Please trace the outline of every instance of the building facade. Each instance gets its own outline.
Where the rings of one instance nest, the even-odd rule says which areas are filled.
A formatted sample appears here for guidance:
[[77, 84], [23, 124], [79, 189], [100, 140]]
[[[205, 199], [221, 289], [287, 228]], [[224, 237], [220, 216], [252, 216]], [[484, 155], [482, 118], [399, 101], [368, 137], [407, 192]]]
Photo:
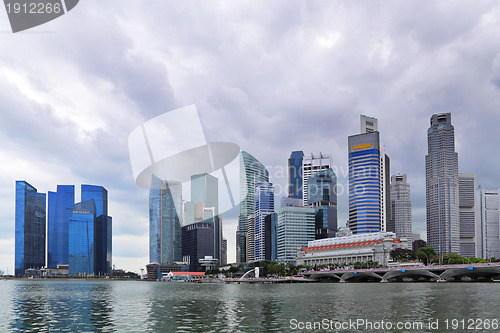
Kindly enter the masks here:
[[57, 192], [48, 192], [47, 236], [47, 245], [48, 249], [47, 254], [47, 267], [55, 269], [60, 265], [68, 265], [69, 233], [69, 221], [72, 217], [75, 200], [75, 189], [74, 185], [57, 185]]
[[265, 217], [274, 212], [274, 186], [270, 183], [257, 183], [255, 187], [255, 212], [254, 216], [255, 230], [255, 238], [254, 236], [255, 243], [254, 260], [260, 261], [261, 260], [265, 260], [266, 255], [265, 250]]
[[205, 270], [198, 261], [208, 256], [212, 257], [214, 253], [214, 230], [215, 224], [212, 222], [205, 221], [203, 222], [198, 222], [182, 227], [182, 253], [183, 261], [188, 263], [190, 271], [197, 272], [201, 272]]
[[[391, 212], [391, 224], [394, 225], [395, 233], [398, 238], [404, 237], [410, 240], [412, 239], [412, 211], [410, 189], [410, 185], [407, 181], [407, 174], [398, 174], [391, 176], [390, 204]], [[408, 244], [408, 249], [412, 249], [412, 243], [411, 240]]]
[[35, 268], [41, 268], [45, 266], [46, 218], [46, 194], [36, 192], [38, 190], [25, 181], [16, 181], [15, 216], [15, 276], [24, 276], [26, 269]]
[[172, 263], [181, 261], [182, 255], [182, 251], [181, 242], [182, 238], [181, 233], [181, 225], [182, 217], [181, 213], [182, 189], [182, 185], [180, 182], [168, 181], [164, 181], [153, 175], [149, 198], [149, 215], [150, 223], [149, 227], [150, 255], [150, 263]]
[[485, 259], [500, 258], [500, 235], [499, 231], [500, 227], [499, 194], [499, 190], [488, 190], [481, 187], [479, 191], [480, 201], [479, 213], [480, 225], [479, 232], [481, 236], [480, 238], [477, 256]]
[[458, 163], [458, 155], [455, 151], [454, 128], [451, 123], [451, 113], [442, 113], [432, 115], [430, 122], [431, 126], [428, 130], [428, 154], [425, 158], [426, 164], [426, 192], [427, 238], [428, 246], [432, 247], [436, 252], [441, 254], [451, 252], [460, 253], [459, 190]]
[[331, 161], [332, 157], [330, 155], [324, 154], [321, 153], [318, 155], [311, 154], [303, 159], [302, 170], [303, 177], [302, 178], [303, 206], [308, 206], [308, 179], [317, 172], [331, 168]]
[[240, 155], [240, 212], [238, 221], [238, 225], [236, 245], [236, 249], [237, 253], [236, 258], [237, 262], [247, 262], [246, 253], [248, 252], [246, 249], [246, 239], [248, 231], [248, 216], [254, 214], [255, 206], [255, 184], [261, 182], [269, 182], [269, 171], [254, 157], [243, 150]]
[[338, 227], [337, 224], [337, 179], [335, 174], [331, 168], [328, 168], [315, 173], [308, 178], [308, 206], [315, 209], [315, 238], [320, 239], [334, 237]]
[[69, 222], [69, 245], [68, 249], [69, 259], [69, 274], [73, 276], [79, 276], [94, 275], [96, 270], [95, 271], [96, 246], [95, 239], [96, 209], [95, 201], [92, 199], [78, 203], [74, 205], [72, 217]]
[[476, 179], [474, 174], [459, 174], [459, 210], [460, 232], [460, 250], [459, 254], [464, 257], [476, 257], [476, 231], [477, 227], [476, 218], [476, 212], [477, 208], [476, 199]]
[[255, 259], [255, 215], [252, 214], [247, 217], [247, 226], [246, 247], [246, 261], [249, 262], [253, 262]]
[[273, 213], [265, 216], [265, 260], [269, 262], [277, 261], [277, 213]]
[[277, 261], [280, 263], [291, 263], [295, 264], [297, 255], [297, 249], [306, 246], [307, 242], [315, 239], [315, 209], [307, 207], [282, 207], [277, 212]]
[[302, 167], [304, 155], [303, 151], [292, 151], [292, 152], [288, 161], [288, 175], [289, 193], [289, 197], [297, 199], [303, 199], [302, 185], [303, 183], [303, 172]]
[[357, 262], [364, 262], [373, 261], [383, 266], [387, 266], [391, 260], [390, 255], [391, 251], [398, 248], [408, 248], [408, 240], [405, 238], [398, 239], [394, 233], [374, 233], [360, 234], [343, 237], [330, 238], [308, 242], [308, 245], [302, 248], [297, 255], [297, 265], [337, 265], [343, 267], [348, 267]]

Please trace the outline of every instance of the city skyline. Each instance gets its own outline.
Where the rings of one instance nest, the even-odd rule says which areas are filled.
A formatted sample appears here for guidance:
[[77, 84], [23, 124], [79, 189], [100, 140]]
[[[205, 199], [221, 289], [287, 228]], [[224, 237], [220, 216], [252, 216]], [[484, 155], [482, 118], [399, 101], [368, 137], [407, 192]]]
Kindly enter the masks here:
[[[125, 1], [101, 3], [105, 17], [83, 3], [75, 11], [26, 34], [4, 35], [0, 59], [0, 133], [3, 143], [0, 154], [5, 162], [2, 170], [0, 200], [0, 269], [12, 274], [14, 267], [14, 182], [23, 178], [43, 193], [54, 190], [54, 184], [100, 183], [110, 191], [109, 213], [113, 218], [113, 262], [118, 267], [138, 272], [148, 261], [148, 191], [138, 188], [133, 179], [127, 148], [128, 134], [145, 121], [180, 106], [197, 104], [207, 136], [213, 141], [232, 141], [267, 166], [273, 167], [269, 180], [278, 188], [287, 187], [287, 175], [277, 175], [277, 166], [285, 169], [291, 151], [331, 153], [339, 185], [338, 208], [339, 227], [347, 221], [347, 192], [339, 193], [347, 184], [347, 137], [358, 131], [359, 114], [367, 114], [377, 118], [391, 163], [391, 173], [406, 173], [412, 186], [413, 229], [417, 233], [425, 233], [425, 162], [428, 120], [433, 113], [452, 112], [460, 170], [476, 174], [476, 183], [491, 191], [500, 187], [500, 176], [493, 167], [499, 163], [495, 154], [496, 140], [487, 137], [499, 124], [500, 55], [498, 23], [499, 3], [491, 1], [461, 5], [411, 2], [392, 4], [352, 3], [348, 5], [287, 2], [244, 2], [230, 6], [221, 2], [206, 4], [155, 2], [148, 11], [135, 2]], [[224, 216], [224, 234], [228, 241], [228, 261], [235, 262], [235, 239], [238, 212], [233, 211]], [[5, 16], [0, 22], [9, 31]]]

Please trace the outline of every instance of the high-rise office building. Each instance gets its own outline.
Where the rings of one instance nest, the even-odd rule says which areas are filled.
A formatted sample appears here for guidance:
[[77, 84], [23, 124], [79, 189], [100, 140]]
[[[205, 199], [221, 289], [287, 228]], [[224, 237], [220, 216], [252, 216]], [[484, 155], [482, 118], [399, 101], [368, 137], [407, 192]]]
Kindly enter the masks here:
[[75, 189], [74, 185], [57, 185], [57, 192], [48, 192], [47, 237], [47, 243], [48, 247], [47, 256], [47, 266], [50, 268], [57, 268], [57, 265], [68, 265], [69, 233], [69, 221], [73, 215], [73, 208], [75, 201]]
[[310, 156], [303, 158], [302, 171], [303, 175], [302, 180], [302, 188], [303, 202], [303, 206], [308, 206], [308, 179], [314, 174], [322, 170], [330, 169], [331, 165], [331, 156], [321, 153], [318, 155], [311, 154]]
[[476, 231], [477, 227], [476, 218], [476, 212], [477, 208], [476, 199], [476, 180], [474, 174], [459, 174], [459, 210], [460, 232], [460, 250], [459, 254], [464, 257], [476, 257]]
[[15, 226], [15, 276], [23, 276], [26, 269], [33, 268], [40, 268], [45, 265], [46, 219], [46, 194], [36, 192], [38, 190], [25, 181], [16, 181]]
[[112, 272], [112, 217], [108, 215], [108, 191], [103, 186], [93, 185], [85, 185], [81, 185], [81, 194], [82, 202], [93, 200], [95, 205], [95, 223], [94, 225], [95, 258], [94, 275], [110, 275]]
[[204, 222], [197, 222], [182, 227], [182, 251], [183, 261], [187, 262], [190, 268], [190, 271], [200, 272], [205, 270], [198, 261], [208, 256], [212, 257], [214, 252], [214, 228], [215, 224], [212, 222], [202, 221]]
[[255, 206], [254, 198], [255, 190], [255, 184], [261, 182], [269, 182], [269, 171], [254, 157], [243, 150], [240, 155], [240, 212], [238, 222], [238, 227], [236, 243], [236, 247], [237, 254], [236, 258], [237, 262], [243, 262], [247, 261], [246, 256], [246, 240], [248, 229], [247, 225], [248, 221], [248, 216], [254, 214]]
[[191, 201], [197, 203], [203, 203], [205, 208], [214, 207], [216, 216], [218, 213], [218, 179], [210, 174], [205, 173], [191, 176]]
[[362, 133], [348, 137], [349, 184], [349, 219], [348, 224], [350, 229], [354, 234], [362, 233], [394, 231], [394, 226], [391, 226], [389, 201], [390, 199], [390, 160], [381, 142], [378, 130], [378, 123], [376, 119], [362, 115], [360, 123]]
[[254, 260], [260, 261], [261, 260], [265, 260], [266, 255], [265, 252], [265, 217], [274, 212], [274, 188], [271, 183], [263, 182], [261, 183], [256, 183], [255, 188], [255, 211], [254, 215], [255, 231], [255, 241]]
[[226, 265], [227, 263], [227, 239], [223, 238], [222, 241], [222, 248], [221, 253], [222, 253], [220, 265]]
[[315, 238], [320, 239], [334, 237], [337, 230], [337, 193], [336, 189], [337, 183], [337, 178], [331, 167], [317, 172], [308, 178], [308, 206], [315, 209]]
[[181, 216], [182, 185], [180, 182], [168, 181], [164, 181], [153, 175], [149, 198], [150, 240], [150, 263], [172, 263], [181, 261], [182, 257], [182, 252], [181, 241], [182, 237], [181, 232]]
[[303, 172], [302, 167], [304, 154], [303, 151], [292, 151], [292, 152], [288, 161], [288, 173], [289, 195], [290, 198], [301, 199], [303, 198], [302, 186], [303, 182]]
[[255, 260], [255, 215], [252, 214], [247, 217], [247, 226], [246, 247], [245, 245], [246, 251], [246, 260], [247, 262], [251, 262]]
[[69, 229], [68, 252], [69, 256], [68, 260], [69, 266], [69, 274], [73, 276], [80, 275], [95, 275], [95, 269], [96, 248], [95, 239], [96, 207], [94, 199], [91, 199], [86, 201], [81, 202], [74, 205], [72, 217], [69, 222]]
[[412, 211], [410, 189], [410, 185], [407, 181], [407, 174], [397, 174], [391, 176], [390, 202], [391, 214], [391, 224], [394, 225], [396, 235], [398, 238], [405, 237], [408, 239], [409, 250], [412, 248]]
[[428, 130], [428, 154], [425, 158], [426, 164], [426, 194], [427, 228], [427, 244], [437, 252], [442, 254], [451, 252], [460, 253], [460, 231], [459, 208], [459, 188], [458, 165], [458, 155], [455, 151], [454, 128], [451, 123], [451, 113], [433, 114], [430, 120], [430, 127]]
[[307, 242], [315, 239], [315, 209], [307, 207], [281, 207], [277, 213], [277, 261], [280, 263], [291, 263], [295, 264], [297, 255], [297, 249], [305, 246], [309, 243]]
[[477, 251], [477, 257], [488, 259], [495, 258], [500, 258], [500, 219], [499, 190], [488, 190], [480, 187], [479, 192], [480, 204], [478, 218], [480, 221], [478, 233], [479, 233]]
[[265, 260], [269, 262], [277, 261], [277, 213], [271, 213], [265, 217]]

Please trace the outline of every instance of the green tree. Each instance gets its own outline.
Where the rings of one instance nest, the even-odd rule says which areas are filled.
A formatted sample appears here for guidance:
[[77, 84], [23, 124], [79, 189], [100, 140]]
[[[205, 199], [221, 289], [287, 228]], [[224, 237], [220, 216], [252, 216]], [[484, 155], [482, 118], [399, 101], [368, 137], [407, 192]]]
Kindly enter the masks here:
[[408, 249], [398, 248], [391, 251], [390, 255], [394, 261], [411, 261], [416, 259], [414, 252]]
[[431, 247], [423, 247], [418, 250], [416, 255], [418, 259], [425, 263], [426, 265], [434, 259], [437, 255], [433, 248]]

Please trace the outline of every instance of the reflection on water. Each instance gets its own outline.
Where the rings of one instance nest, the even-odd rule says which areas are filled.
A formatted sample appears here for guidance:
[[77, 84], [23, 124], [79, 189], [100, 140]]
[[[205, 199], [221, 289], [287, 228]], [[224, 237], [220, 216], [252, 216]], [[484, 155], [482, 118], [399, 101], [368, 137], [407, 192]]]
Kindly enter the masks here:
[[426, 321], [430, 319], [495, 318], [498, 314], [497, 305], [500, 300], [500, 283], [428, 283], [314, 284], [254, 285], [242, 285], [107, 281], [0, 281], [0, 331], [20, 331], [43, 332], [61, 331], [96, 332], [145, 331], [154, 332], [274, 332], [290, 331], [290, 319], [307, 322], [327, 320], [344, 321], [360, 319], [392, 321]]

